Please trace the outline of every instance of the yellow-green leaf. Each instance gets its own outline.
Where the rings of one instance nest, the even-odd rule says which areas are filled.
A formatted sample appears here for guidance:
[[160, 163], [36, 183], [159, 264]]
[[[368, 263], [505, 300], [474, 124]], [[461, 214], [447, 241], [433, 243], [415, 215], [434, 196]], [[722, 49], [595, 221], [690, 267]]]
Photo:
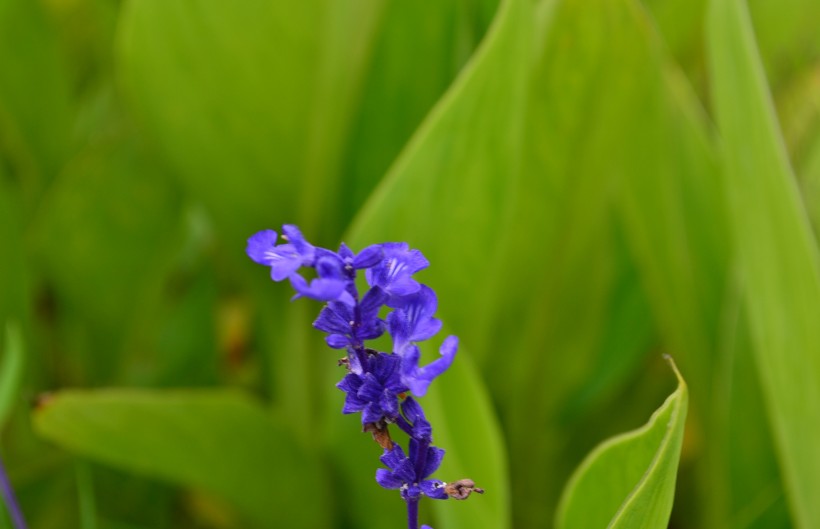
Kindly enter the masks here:
[[745, 307], [748, 317], [754, 355], [793, 518], [796, 527], [811, 528], [820, 526], [820, 503], [817, 498], [820, 482], [820, 351], [820, 266], [817, 249], [777, 122], [755, 40], [750, 17], [744, 2], [737, 0], [713, 0], [710, 5], [707, 27], [708, 54], [715, 114], [722, 138], [728, 197], [731, 208], [731, 229], [738, 256], [738, 267], [745, 286]]

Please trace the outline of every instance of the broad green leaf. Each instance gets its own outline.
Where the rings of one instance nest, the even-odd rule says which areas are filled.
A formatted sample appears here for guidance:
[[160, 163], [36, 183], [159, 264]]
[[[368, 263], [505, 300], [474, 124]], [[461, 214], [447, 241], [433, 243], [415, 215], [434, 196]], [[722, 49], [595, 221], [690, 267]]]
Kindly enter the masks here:
[[[618, 212], [648, 295], [664, 349], [675, 352], [691, 383], [704, 389], [714, 386], [715, 351], [724, 301], [726, 276], [731, 248], [726, 242], [729, 236], [727, 215], [717, 153], [712, 141], [710, 127], [688, 81], [673, 63], [646, 17], [633, 5], [628, 23], [634, 30], [619, 38], [612, 38], [612, 57], [623, 57], [616, 64], [624, 77], [610, 84], [609, 96], [622, 103], [610, 102], [606, 106], [610, 129], [620, 123], [630, 123], [630, 133], [613, 153], [612, 166], [618, 182]], [[725, 498], [713, 492], [702, 482], [683, 486], [703, 506], [698, 514], [728, 507], [718, 504]], [[703, 390], [693, 398], [693, 406], [704, 411], [694, 416], [711, 427], [716, 408], [710, 390]], [[710, 453], [720, 441], [707, 429], [702, 445], [692, 445], [695, 452]], [[696, 480], [701, 474], [714, 475], [706, 465], [700, 465], [695, 472]]]
[[[179, 197], [174, 187], [156, 166], [145, 159], [144, 153], [126, 141], [87, 150], [73, 161], [50, 189], [35, 227], [36, 254], [58, 291], [94, 321], [108, 324], [121, 321], [124, 315], [131, 313], [139, 298], [144, 279], [155, 266], [157, 255], [169, 249], [177, 225]], [[89, 295], [89, 288], [95, 288], [94, 296]]]
[[319, 467], [314, 460], [296, 446], [286, 429], [276, 423], [265, 409], [240, 393], [221, 390], [205, 391], [181, 390], [158, 392], [135, 390], [62, 391], [53, 396], [34, 413], [35, 427], [41, 435], [80, 455], [126, 470], [214, 493], [229, 501], [252, 521], [254, 527], [287, 527], [314, 528], [326, 526], [330, 513], [327, 509], [295, 509], [306, 493], [324, 497], [325, 490]]
[[600, 529], [605, 527], [613, 529], [662, 529], [667, 528], [671, 511], [688, 402], [688, 394], [685, 382], [672, 364], [678, 379], [678, 387], [652, 416], [647, 424], [639, 429], [608, 440], [599, 446], [585, 459], [567, 485], [556, 518], [557, 529]]
[[57, 320], [63, 327], [57, 329], [59, 348], [71, 352], [61, 357], [65, 370], [76, 376], [76, 380], [109, 382], [123, 362], [123, 357], [112, 353], [126, 351], [129, 341], [144, 339], [144, 330], [137, 327], [142, 321], [136, 317], [142, 311], [153, 313], [171, 257], [176, 251], [179, 233], [180, 196], [173, 183], [157, 164], [146, 157], [134, 140], [118, 139], [88, 149], [76, 157], [57, 178], [44, 197], [40, 214], [31, 228], [32, 256], [55, 294]]
[[808, 528], [820, 525], [820, 504], [815, 500], [820, 484], [820, 378], [820, 266], [815, 244], [778, 127], [746, 6], [738, 0], [713, 0], [710, 5], [707, 28], [709, 60], [714, 108], [722, 138], [728, 197], [731, 205], [731, 228], [739, 259], [738, 266], [745, 285], [745, 305], [749, 320], [754, 354], [794, 522], [797, 527]]
[[344, 218], [347, 223], [368, 197], [429, 111], [450, 85], [480, 43], [497, 9], [498, 0], [442, 0], [430, 3], [406, 2], [387, 2], [373, 45], [373, 52], [362, 80], [361, 93], [348, 139], [341, 185], [345, 191], [335, 198], [346, 204], [349, 210]]
[[503, 528], [512, 527], [510, 504], [510, 484], [508, 474], [506, 448], [499, 422], [492, 410], [492, 404], [486, 389], [467, 351], [462, 348], [454, 364], [431, 385], [428, 395], [420, 399], [434, 428], [435, 444], [448, 450], [436, 477], [446, 482], [469, 477], [487, 492], [483, 495], [473, 494], [468, 501], [433, 502], [438, 523], [432, 526], [447, 529], [467, 529], [485, 526]]
[[[289, 311], [282, 299], [271, 298], [270, 292], [285, 293], [286, 284], [277, 290], [258, 286], [267, 276], [243, 254], [243, 241], [257, 230], [296, 222], [309, 234], [328, 232], [336, 239], [341, 228], [337, 213], [344, 207], [339, 173], [350, 124], [359, 101], [363, 74], [373, 50], [373, 37], [387, 3], [381, 0], [353, 3], [342, 0], [310, 0], [294, 3], [253, 0], [234, 5], [217, 0], [193, 0], [169, 3], [162, 0], [135, 0], [124, 3], [118, 39], [119, 74], [125, 95], [153, 146], [169, 164], [191, 198], [203, 204], [218, 236], [225, 242], [225, 261], [232, 265], [233, 278], [260, 278], [252, 283], [260, 316], [265, 320], [260, 336], [261, 349], [270, 355], [268, 377], [274, 403], [306, 438], [311, 434], [302, 418], [315, 410], [316, 381], [305, 339], [311, 331], [304, 310]], [[310, 237], [316, 244], [323, 244], [322, 235]], [[291, 354], [273, 354], [287, 349]]]
[[[503, 218], [511, 202], [497, 175], [507, 175], [503, 183], [515, 188], [519, 158], [519, 138], [523, 116], [523, 100], [528, 49], [526, 16], [529, 10], [525, 3], [513, 0], [502, 3], [494, 24], [475, 56], [418, 131], [360, 213], [350, 230], [347, 239], [357, 247], [380, 240], [405, 239], [415, 246], [420, 246], [419, 236], [424, 234], [424, 252], [435, 262], [438, 255], [447, 255], [450, 238], [430, 239], [429, 234], [442, 230], [462, 235], [458, 247], [462, 255], [458, 266], [438, 267], [438, 278], [447, 288], [448, 296], [439, 295], [442, 309], [457, 302], [473, 289], [468, 278], [477, 276], [476, 270], [485, 270], [488, 262], [478, 241], [500, 237], [503, 226], [494, 221]], [[469, 119], [472, 134], [448, 145], [444, 139], [462, 132]], [[494, 102], [491, 111], [481, 113], [478, 109], [489, 101]], [[439, 211], [447, 217], [420, 214], [420, 211]], [[488, 149], [494, 156], [474, 156], [483, 149]], [[473, 214], [476, 210], [483, 211], [483, 218]], [[461, 325], [451, 321], [455, 329]]]
[[34, 206], [46, 184], [54, 177], [67, 154], [70, 146], [69, 135], [71, 113], [69, 96], [70, 90], [56, 33], [50, 24], [40, 2], [25, 0], [1, 0], [0, 5], [0, 62], [4, 71], [0, 78], [0, 141], [3, 154], [7, 157], [14, 177], [20, 182], [28, 212]]
[[146, 130], [192, 195], [203, 201], [216, 218], [218, 231], [234, 240], [242, 240], [256, 230], [285, 221], [297, 222], [310, 231], [321, 221], [333, 226], [339, 202], [336, 198], [341, 150], [360, 88], [362, 72], [372, 50], [372, 37], [383, 10], [383, 1], [351, 3], [334, 0], [312, 0], [291, 4], [254, 0], [231, 6], [218, 0], [201, 0], [169, 3], [159, 0], [136, 0], [125, 4], [118, 44], [122, 79], [127, 96]]
[[24, 372], [24, 352], [21, 332], [19, 327], [16, 323], [8, 322], [5, 327], [2, 352], [0, 358], [0, 428], [4, 425], [15, 404]]
[[765, 529], [791, 526], [776, 456], [771, 428], [766, 419], [766, 408], [751, 348], [748, 319], [738, 313], [735, 343], [716, 370], [718, 385], [713, 397], [712, 430], [708, 441], [710, 445], [706, 463], [710, 480], [706, 482], [714, 496], [725, 496], [723, 506], [729, 510], [713, 521], [712, 528]]

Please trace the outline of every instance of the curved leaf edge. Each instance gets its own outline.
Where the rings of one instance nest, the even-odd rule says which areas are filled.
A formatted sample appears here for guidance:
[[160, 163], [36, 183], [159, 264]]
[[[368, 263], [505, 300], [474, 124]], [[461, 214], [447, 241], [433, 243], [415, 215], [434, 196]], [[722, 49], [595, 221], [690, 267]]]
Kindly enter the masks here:
[[496, 46], [495, 42], [504, 38], [508, 18], [513, 16], [514, 9], [524, 4], [520, 0], [500, 0], [495, 16], [483, 39], [472, 56], [462, 68], [450, 86], [431, 109], [391, 165], [382, 179], [378, 183], [363, 204], [346, 230], [347, 240], [357, 240], [367, 220], [372, 217], [371, 210], [383, 201], [382, 196], [389, 192], [395, 180], [404, 173], [404, 168], [424, 144], [430, 134], [446, 116], [448, 109], [458, 101], [469, 87], [474, 77], [480, 73], [487, 56], [491, 54]]
[[556, 512], [556, 520], [564, 519], [564, 514], [574, 489], [581, 479], [592, 466], [600, 455], [608, 451], [613, 447], [626, 443], [641, 436], [653, 428], [662, 414], [671, 406], [677, 404], [672, 411], [667, 428], [661, 443], [656, 451], [650, 464], [639, 481], [624, 500], [607, 527], [612, 528], [619, 520], [627, 508], [634, 500], [647, 483], [647, 479], [658, 465], [661, 457], [671, 442], [672, 425], [679, 420], [681, 413], [685, 413], [685, 409], [688, 396], [688, 388], [674, 361], [670, 355], [663, 355], [676, 375], [678, 383], [676, 390], [667, 397], [662, 405], [654, 411], [647, 422], [642, 426], [631, 431], [616, 435], [600, 443], [585, 458], [567, 482]]

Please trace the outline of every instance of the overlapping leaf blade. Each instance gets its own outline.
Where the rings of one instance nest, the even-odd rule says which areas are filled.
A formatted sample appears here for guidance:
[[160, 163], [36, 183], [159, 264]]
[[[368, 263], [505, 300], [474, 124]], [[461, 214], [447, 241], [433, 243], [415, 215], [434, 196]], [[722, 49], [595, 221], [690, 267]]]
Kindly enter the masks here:
[[556, 525], [558, 529], [597, 529], [606, 527], [613, 529], [662, 529], [667, 528], [672, 507], [678, 463], [683, 436], [688, 403], [688, 394], [685, 382], [675, 368], [678, 379], [678, 387], [642, 428], [611, 439], [598, 446], [581, 465], [568, 483], [557, 514]]
[[5, 0], [0, 5], [0, 61], [3, 65], [4, 74], [0, 78], [0, 128], [4, 153], [22, 186], [25, 205], [33, 209], [46, 184], [56, 175], [70, 148], [69, 138], [72, 114], [70, 106], [70, 85], [61, 53], [59, 40], [42, 5], [24, 0]]
[[298, 447], [286, 429], [277, 424], [265, 409], [242, 394], [225, 390], [152, 392], [143, 390], [107, 390], [98, 392], [66, 391], [53, 396], [35, 412], [35, 426], [42, 435], [79, 454], [110, 465], [217, 494], [238, 508], [254, 527], [280, 527], [316, 528], [326, 526], [330, 513], [327, 508], [306, 510], [293, 508], [307, 492], [324, 496], [324, 483], [317, 463]]
[[370, 56], [372, 35], [381, 17], [383, 1], [360, 3], [353, 8], [346, 2], [312, 0], [287, 5], [256, 0], [232, 6], [213, 0], [170, 4], [157, 1], [132, 1], [125, 5], [119, 40], [122, 78], [127, 94], [143, 125], [193, 196], [199, 197], [217, 218], [220, 232], [238, 240], [271, 223], [270, 211], [277, 211], [277, 216], [313, 229], [321, 221], [318, 212], [331, 224], [339, 207], [336, 197], [339, 159], [361, 85], [361, 72]]
[[[612, 177], [621, 175], [631, 184], [634, 172], [649, 179], [658, 168], [637, 158], [638, 148], [627, 141], [642, 126], [630, 114], [644, 112], [643, 101], [630, 90], [636, 71], [660, 78], [661, 60], [646, 61], [639, 53], [626, 69], [619, 61], [650, 41], [643, 29], [622, 34], [612, 29], [642, 23], [629, 2], [610, 4], [599, 15], [591, 16], [578, 2], [563, 2], [554, 15], [550, 9], [528, 10], [511, 2], [505, 5], [482, 51], [417, 134], [352, 229], [354, 245], [387, 238], [408, 240], [434, 262], [458, 263], [459, 267], [432, 267], [429, 278], [440, 293], [442, 315], [457, 333], [467, 332], [470, 346], [493, 388], [511, 391], [504, 408], [512, 452], [529, 454], [514, 471], [529, 478], [513, 484], [519, 517], [531, 523], [548, 518], [550, 495], [558, 483], [537, 481], [527, 469], [557, 467], [565, 434], [553, 428], [567, 399], [575, 409], [591, 394], [600, 396], [625, 379], [640, 359], [652, 331], [645, 297], [632, 271], [634, 265], [612, 220]], [[669, 310], [685, 310], [701, 337], [705, 332], [694, 294], [712, 291], [705, 285], [694, 291], [681, 286], [684, 304]], [[619, 304], [628, 290], [634, 298], [620, 325], [633, 331], [617, 337], [606, 315], [609, 308]], [[664, 98], [665, 85], [657, 81], [646, 89], [660, 102], [652, 117], [668, 115], [676, 101]], [[602, 78], [618, 78], [617, 89], [601, 94], [595, 91]], [[520, 26], [529, 17], [537, 38], [520, 41]], [[636, 130], [613, 138], [607, 131], [626, 122]], [[593, 366], [616, 363], [614, 353], [624, 367], [605, 374]], [[685, 153], [679, 151], [659, 163], [674, 166]], [[662, 122], [674, 137], [676, 123]], [[561, 374], [544, 384], [545, 372]], [[515, 102], [524, 97], [524, 118]], [[514, 44], [517, 52], [496, 53]], [[520, 381], [513, 387], [504, 386], [508, 380]], [[597, 380], [585, 380], [594, 371]]]
[[746, 284], [745, 305], [748, 312], [753, 350], [795, 525], [807, 528], [820, 524], [820, 506], [814, 497], [820, 488], [820, 428], [820, 326], [820, 267], [817, 250], [778, 128], [748, 13], [743, 3], [736, 0], [713, 0], [710, 4], [707, 28], [709, 60], [715, 111], [723, 142], [723, 150], [731, 212], [731, 229], [737, 248], [740, 272]]

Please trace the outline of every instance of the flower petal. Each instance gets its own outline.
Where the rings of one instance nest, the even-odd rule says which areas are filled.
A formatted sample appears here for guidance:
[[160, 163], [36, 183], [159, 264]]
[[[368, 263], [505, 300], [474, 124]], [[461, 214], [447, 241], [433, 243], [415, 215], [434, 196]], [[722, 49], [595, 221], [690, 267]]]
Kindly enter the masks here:
[[407, 458], [401, 446], [396, 444], [391, 450], [385, 450], [380, 458], [381, 462], [392, 470], [396, 471]]
[[284, 238], [291, 244], [303, 260], [305, 266], [310, 266], [314, 258], [315, 247], [306, 241], [298, 228], [294, 225], [284, 225], [282, 229]]
[[383, 258], [383, 254], [382, 245], [371, 245], [359, 252], [352, 261], [352, 266], [356, 269], [363, 269], [370, 268], [377, 265]]
[[446, 492], [444, 483], [439, 480], [425, 480], [419, 484], [423, 494], [434, 499], [448, 499], [449, 497]]
[[267, 229], [256, 233], [247, 240], [246, 254], [254, 261], [262, 265], [270, 266], [270, 261], [266, 253], [276, 247], [277, 235], [276, 231]]
[[387, 316], [388, 328], [394, 343], [394, 352], [402, 354], [409, 343], [422, 341], [430, 338], [440, 331], [442, 325], [441, 321], [433, 317], [437, 309], [437, 298], [433, 290], [425, 285], [420, 285], [418, 291], [399, 300], [397, 308]]
[[376, 472], [376, 480], [381, 487], [388, 489], [399, 489], [404, 483], [401, 479], [388, 470], [379, 468]]
[[430, 446], [427, 451], [427, 455], [424, 468], [420, 478], [423, 479], [434, 473], [439, 467], [443, 459], [446, 450], [440, 448]]
[[413, 394], [417, 396], [423, 396], [426, 392], [429, 385], [434, 379], [448, 369], [454, 360], [458, 346], [458, 339], [454, 336], [448, 336], [445, 340], [440, 348], [441, 357], [427, 365], [419, 368], [418, 363], [420, 356], [420, 352], [417, 346], [413, 345], [407, 348], [407, 352], [402, 361], [402, 380], [410, 389]]
[[348, 337], [340, 334], [331, 334], [326, 336], [325, 340], [328, 346], [334, 349], [342, 349], [346, 347], [351, 343]]
[[314, 279], [308, 284], [306, 280], [299, 274], [294, 274], [289, 277], [292, 286], [298, 293], [291, 299], [297, 299], [300, 297], [306, 297], [321, 301], [331, 301], [342, 300], [346, 297], [352, 299], [345, 289], [346, 283], [344, 280], [319, 278]]
[[426, 419], [423, 409], [417, 401], [411, 397], [407, 397], [403, 402], [401, 406], [405, 417], [412, 425], [412, 434], [414, 438], [421, 440], [426, 440], [429, 442], [432, 438], [432, 428], [430, 424]]
[[366, 274], [367, 283], [371, 286], [379, 286], [392, 296], [400, 296], [409, 294], [418, 290], [420, 284], [411, 278], [413, 274], [430, 265], [419, 250], [410, 250], [406, 243], [382, 243], [383, 256], [382, 260], [372, 268], [368, 268]]

